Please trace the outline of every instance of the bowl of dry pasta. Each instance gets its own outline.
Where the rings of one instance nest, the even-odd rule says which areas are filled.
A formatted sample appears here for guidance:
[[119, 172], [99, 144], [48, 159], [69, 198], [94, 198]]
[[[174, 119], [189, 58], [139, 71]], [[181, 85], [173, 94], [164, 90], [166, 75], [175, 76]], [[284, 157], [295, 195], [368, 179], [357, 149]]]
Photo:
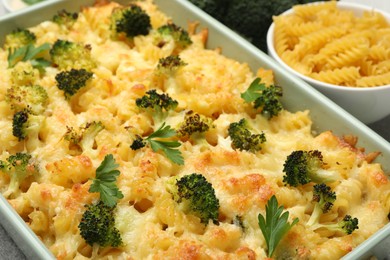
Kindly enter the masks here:
[[372, 7], [358, 4], [345, 2], [328, 1], [294, 6], [289, 10], [278, 16], [273, 16], [273, 23], [270, 27], [267, 36], [268, 54], [284, 67], [288, 71], [303, 79], [367, 125], [390, 115], [390, 14]]

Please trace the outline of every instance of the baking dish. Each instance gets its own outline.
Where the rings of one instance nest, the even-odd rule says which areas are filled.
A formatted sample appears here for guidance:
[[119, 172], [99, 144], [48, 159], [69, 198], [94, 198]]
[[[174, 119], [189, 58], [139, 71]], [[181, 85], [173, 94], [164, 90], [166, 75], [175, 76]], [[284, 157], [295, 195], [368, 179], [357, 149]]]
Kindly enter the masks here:
[[[277, 83], [286, 87], [283, 102], [290, 111], [310, 109], [315, 131], [332, 130], [336, 135], [352, 134], [359, 137], [358, 146], [363, 146], [368, 151], [382, 151], [381, 156], [377, 159], [383, 166], [386, 172], [390, 172], [390, 144], [377, 134], [310, 86], [283, 69], [272, 59], [239, 36], [185, 0], [154, 0], [162, 11], [171, 16], [176, 23], [185, 27], [188, 21], [199, 21], [201, 27], [206, 27], [209, 31], [208, 48], [214, 48], [221, 47], [224, 55], [248, 64], [255, 71], [259, 66], [274, 70]], [[95, 0], [68, 1], [63, 0], [62, 1], [44, 2], [8, 15], [0, 19], [0, 35], [4, 35], [18, 27], [27, 27], [32, 26], [46, 19], [50, 19], [57, 10], [64, 9], [71, 11], [78, 11], [80, 7], [92, 4]], [[12, 209], [2, 196], [0, 202], [0, 212], [4, 226], [29, 259], [54, 259], [52, 255]], [[387, 225], [373, 236], [345, 257], [344, 259], [363, 259], [372, 256], [382, 259], [389, 255], [390, 225]], [[120, 3], [127, 3], [129, 0], [121, 0]]]

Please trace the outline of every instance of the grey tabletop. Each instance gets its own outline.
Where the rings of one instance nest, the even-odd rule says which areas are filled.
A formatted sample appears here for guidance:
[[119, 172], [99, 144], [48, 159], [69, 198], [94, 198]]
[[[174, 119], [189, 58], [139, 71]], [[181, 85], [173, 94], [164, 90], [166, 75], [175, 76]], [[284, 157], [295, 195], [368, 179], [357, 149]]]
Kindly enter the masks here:
[[[2, 226], [0, 224], [0, 260], [21, 260], [26, 258], [17, 246], [9, 236]], [[380, 135], [385, 139], [390, 142], [390, 116], [386, 117], [386, 118], [372, 124], [368, 125], [369, 127]], [[0, 3], [0, 15], [5, 13], [4, 7]], [[1, 219], [0, 222], [1, 224]]]

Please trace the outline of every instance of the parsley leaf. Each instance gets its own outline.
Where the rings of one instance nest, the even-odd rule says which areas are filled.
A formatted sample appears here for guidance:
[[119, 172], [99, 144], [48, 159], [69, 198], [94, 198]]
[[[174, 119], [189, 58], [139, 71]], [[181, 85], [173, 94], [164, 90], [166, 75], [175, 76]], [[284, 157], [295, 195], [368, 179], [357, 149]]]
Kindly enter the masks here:
[[130, 147], [132, 150], [137, 150], [144, 147], [148, 143], [154, 152], [161, 150], [167, 157], [169, 159], [173, 162], [179, 165], [184, 165], [184, 159], [181, 153], [177, 148], [181, 145], [179, 141], [170, 141], [162, 140], [172, 137], [176, 136], [176, 131], [169, 126], [164, 123], [158, 129], [146, 138], [142, 139], [139, 135]]
[[96, 176], [92, 183], [90, 187], [89, 192], [100, 192], [100, 200], [106, 205], [112, 207], [116, 205], [118, 199], [123, 198], [123, 194], [118, 188], [116, 184], [116, 179], [121, 172], [117, 169], [119, 165], [115, 162], [112, 154], [107, 154], [104, 159], [100, 165], [96, 170]]
[[266, 218], [260, 214], [258, 216], [258, 223], [261, 230], [266, 241], [267, 246], [268, 250], [268, 257], [272, 257], [275, 249], [282, 238], [299, 220], [298, 218], [295, 218], [291, 224], [288, 222], [289, 212], [287, 211], [282, 214], [284, 207], [279, 205], [274, 194], [268, 201], [266, 208]]
[[261, 108], [261, 113], [268, 118], [273, 118], [271, 117], [276, 116], [283, 110], [283, 106], [280, 99], [283, 95], [283, 91], [282, 87], [274, 85], [267, 86], [263, 83], [261, 83], [261, 78], [256, 78], [250, 85], [245, 92], [241, 93], [241, 97], [245, 102], [249, 103], [253, 103], [255, 109]]
[[37, 47], [36, 48], [33, 44], [29, 44], [21, 47], [13, 51], [9, 49], [8, 60], [8, 64], [9, 68], [11, 68], [15, 66], [18, 62], [23, 61], [30, 61], [33, 66], [41, 71], [46, 67], [51, 65], [51, 62], [44, 59], [38, 56], [51, 48], [49, 43], [45, 43], [41, 45]]
[[260, 78], [256, 78], [250, 85], [246, 91], [245, 92], [241, 94], [241, 98], [242, 98], [248, 103], [250, 103], [261, 97], [261, 91], [265, 90], [266, 87], [264, 83], [262, 83], [260, 84], [261, 79]]
[[146, 138], [146, 141], [149, 142], [149, 143], [151, 147], [154, 152], [161, 150], [170, 160], [179, 165], [183, 165], [184, 164], [184, 160], [179, 149], [174, 149], [180, 147], [181, 144], [177, 141], [164, 141], [160, 139], [169, 138], [177, 135], [176, 131], [169, 126], [170, 125], [165, 125], [165, 123], [163, 123], [159, 128], [158, 130], [157, 130]]

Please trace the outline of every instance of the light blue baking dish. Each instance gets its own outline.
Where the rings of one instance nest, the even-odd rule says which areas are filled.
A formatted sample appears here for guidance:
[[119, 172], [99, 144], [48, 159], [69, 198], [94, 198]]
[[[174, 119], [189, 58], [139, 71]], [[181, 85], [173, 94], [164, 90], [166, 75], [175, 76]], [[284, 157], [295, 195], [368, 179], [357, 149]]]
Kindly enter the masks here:
[[[242, 62], [246, 62], [254, 71], [260, 67], [272, 69], [275, 73], [275, 77], [278, 84], [284, 87], [284, 93], [283, 102], [286, 108], [291, 111], [310, 109], [315, 131], [321, 131], [332, 130], [336, 135], [352, 134], [358, 136], [359, 140], [358, 146], [365, 147], [367, 152], [378, 151], [382, 153], [376, 161], [381, 162], [386, 173], [390, 172], [390, 143], [374, 132], [369, 128], [303, 81], [284, 70], [274, 60], [241, 37], [190, 3], [186, 0], [154, 0], [161, 10], [172, 17], [175, 23], [186, 27], [188, 21], [199, 21], [201, 26], [209, 29], [208, 48], [214, 48], [221, 47], [224, 55]], [[76, 1], [64, 0], [49, 0], [7, 15], [0, 18], [0, 45], [5, 35], [17, 27], [29, 27], [51, 18], [58, 10], [63, 9], [70, 11], [79, 11], [81, 6], [87, 6], [93, 4], [96, 0], [80, 0]], [[49, 251], [0, 194], [0, 222], [24, 253], [28, 259], [55, 259]], [[342, 259], [346, 260], [367, 259], [373, 256], [377, 259], [387, 259], [390, 255], [390, 224], [388, 224]], [[130, 0], [117, 0], [117, 2], [125, 4]]]

